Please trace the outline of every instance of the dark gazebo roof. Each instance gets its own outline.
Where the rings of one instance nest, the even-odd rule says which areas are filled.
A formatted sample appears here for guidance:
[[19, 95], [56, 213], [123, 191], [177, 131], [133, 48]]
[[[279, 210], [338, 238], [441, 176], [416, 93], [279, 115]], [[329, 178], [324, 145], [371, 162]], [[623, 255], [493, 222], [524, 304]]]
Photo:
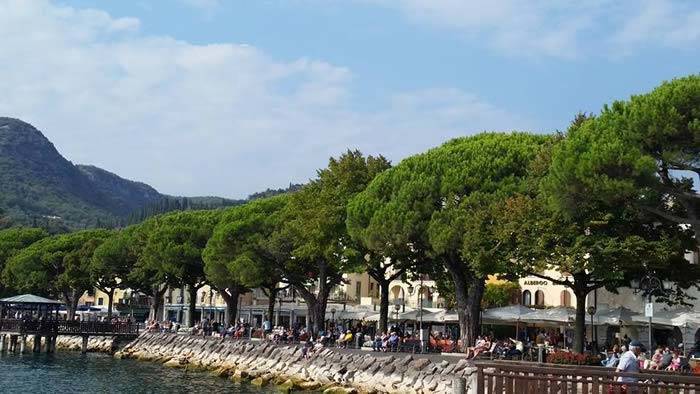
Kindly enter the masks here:
[[0, 299], [0, 304], [32, 304], [55, 305], [59, 305], [63, 304], [62, 302], [30, 294], [24, 294], [11, 297]]

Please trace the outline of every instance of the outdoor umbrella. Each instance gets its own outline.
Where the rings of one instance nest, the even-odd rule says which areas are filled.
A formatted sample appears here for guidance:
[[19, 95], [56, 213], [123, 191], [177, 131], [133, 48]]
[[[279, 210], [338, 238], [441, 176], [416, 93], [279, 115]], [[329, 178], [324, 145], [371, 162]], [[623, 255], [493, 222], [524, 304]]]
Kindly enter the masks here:
[[525, 315], [529, 315], [537, 310], [520, 305], [512, 305], [503, 307], [488, 309], [483, 312], [482, 317], [482, 321], [486, 322], [503, 323], [519, 322]]
[[423, 321], [435, 321], [436, 315], [440, 312], [434, 313], [423, 308], [422, 313], [420, 309], [415, 309], [413, 310], [407, 311], [399, 314], [399, 320], [417, 321], [421, 319], [421, 312]]
[[564, 323], [566, 324], [574, 322], [576, 314], [574, 308], [564, 307], [561, 306], [552, 308], [536, 310], [534, 312], [522, 316], [521, 320], [526, 322], [541, 323]]
[[597, 324], [602, 325], [618, 325], [622, 324], [629, 325], [635, 323], [633, 319], [634, 313], [633, 311], [627, 308], [623, 307], [617, 307], [613, 308], [607, 307], [609, 308], [602, 308], [597, 311], [595, 315], [595, 320]]

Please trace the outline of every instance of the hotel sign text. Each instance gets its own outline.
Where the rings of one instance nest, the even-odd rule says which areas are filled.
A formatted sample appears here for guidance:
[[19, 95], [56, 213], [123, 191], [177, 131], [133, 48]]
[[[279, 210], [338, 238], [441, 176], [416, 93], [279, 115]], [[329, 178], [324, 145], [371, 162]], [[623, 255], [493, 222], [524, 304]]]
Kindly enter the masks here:
[[548, 281], [544, 280], [525, 280], [524, 283], [524, 285], [538, 286], [545, 286], [549, 284]]

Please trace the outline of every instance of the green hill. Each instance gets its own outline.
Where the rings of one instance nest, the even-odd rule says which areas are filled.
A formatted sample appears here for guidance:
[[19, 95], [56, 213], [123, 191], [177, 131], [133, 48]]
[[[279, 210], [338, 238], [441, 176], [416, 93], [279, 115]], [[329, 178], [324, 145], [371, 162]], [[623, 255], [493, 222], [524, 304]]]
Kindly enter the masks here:
[[214, 197], [194, 197], [184, 199], [185, 207], [181, 204], [183, 198], [163, 195], [149, 185], [124, 179], [108, 171], [89, 165], [75, 165], [64, 158], [41, 132], [29, 124], [17, 119], [0, 117], [0, 212], [4, 212], [4, 221], [9, 220], [16, 224], [36, 225], [60, 230], [100, 226], [116, 226], [131, 222], [149, 207], [155, 212], [158, 207], [167, 209], [210, 208], [238, 203], [238, 201]]

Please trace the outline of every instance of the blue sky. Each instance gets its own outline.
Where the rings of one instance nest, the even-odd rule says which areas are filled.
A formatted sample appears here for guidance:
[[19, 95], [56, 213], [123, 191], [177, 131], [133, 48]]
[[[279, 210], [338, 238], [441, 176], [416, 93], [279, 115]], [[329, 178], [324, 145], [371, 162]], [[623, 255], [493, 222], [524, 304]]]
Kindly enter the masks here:
[[[0, 47], [15, 48], [16, 70], [0, 69], [18, 78], [0, 83], [0, 88], [17, 94], [17, 101], [0, 98], [0, 114], [21, 117], [41, 129], [70, 160], [101, 166], [129, 178], [142, 180], [169, 194], [241, 196], [263, 189], [306, 180], [332, 156], [349, 147], [386, 155], [395, 162], [450, 138], [486, 130], [528, 130], [538, 132], [562, 131], [578, 111], [598, 112], [604, 103], [649, 90], [665, 79], [700, 72], [700, 4], [692, 1], [620, 1], [560, 2], [501, 0], [269, 0], [247, 1], [204, 0], [116, 1], [80, 0], [0, 0], [7, 19], [0, 18], [0, 33], [16, 26], [16, 34], [0, 35]], [[32, 22], [35, 35], [21, 36], [23, 18]], [[37, 77], [46, 83], [34, 88]]]

